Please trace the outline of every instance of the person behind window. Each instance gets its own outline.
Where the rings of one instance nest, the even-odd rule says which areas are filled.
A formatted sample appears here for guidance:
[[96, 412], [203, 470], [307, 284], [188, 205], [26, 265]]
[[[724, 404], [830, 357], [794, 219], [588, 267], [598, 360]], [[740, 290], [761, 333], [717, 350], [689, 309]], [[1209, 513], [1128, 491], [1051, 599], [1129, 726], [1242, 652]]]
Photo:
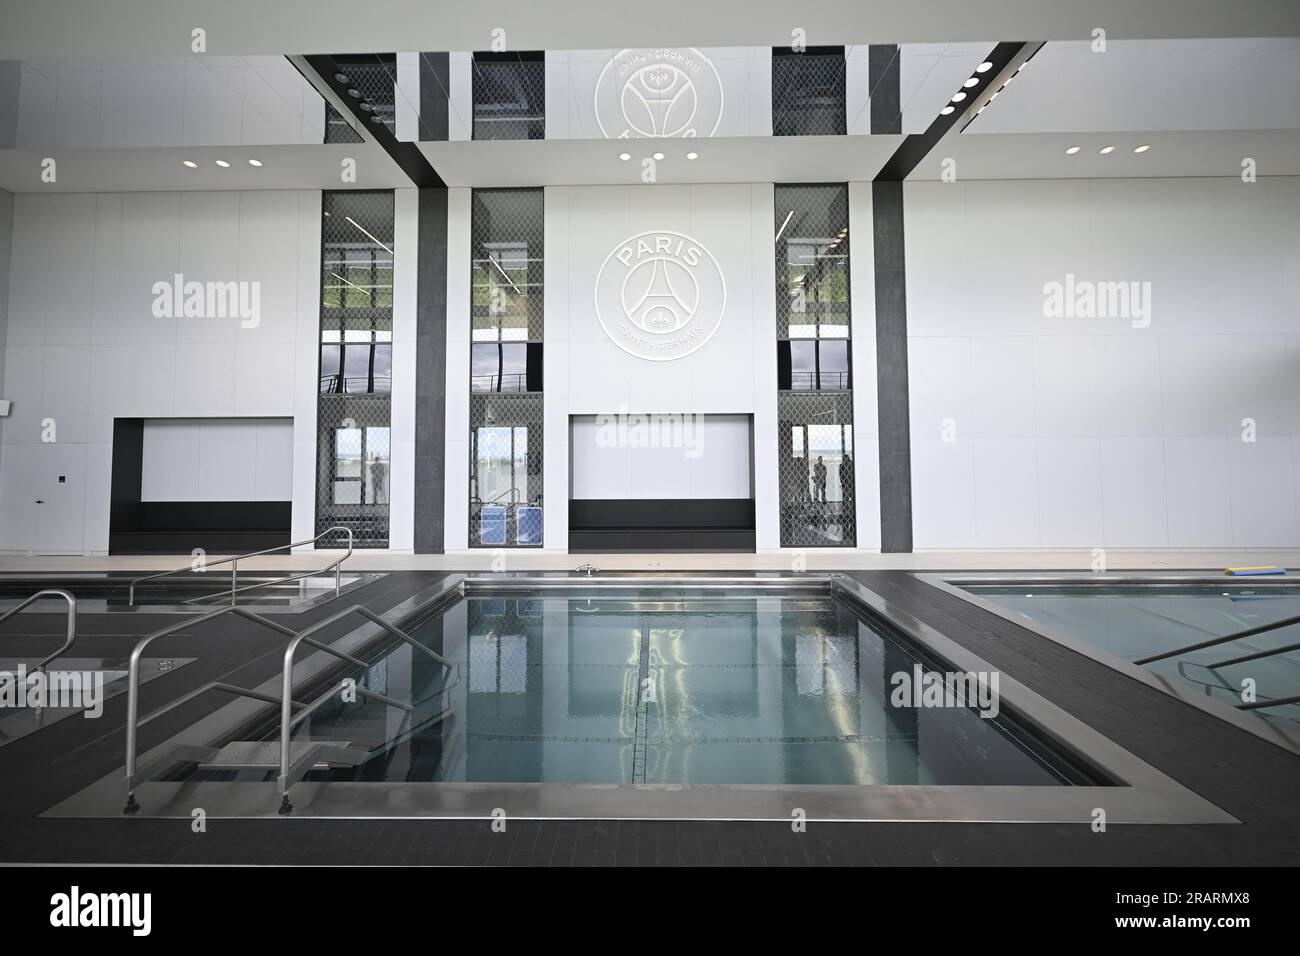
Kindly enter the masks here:
[[824, 504], [826, 501], [827, 469], [822, 456], [818, 456], [813, 470], [814, 482], [814, 493], [816, 502]]

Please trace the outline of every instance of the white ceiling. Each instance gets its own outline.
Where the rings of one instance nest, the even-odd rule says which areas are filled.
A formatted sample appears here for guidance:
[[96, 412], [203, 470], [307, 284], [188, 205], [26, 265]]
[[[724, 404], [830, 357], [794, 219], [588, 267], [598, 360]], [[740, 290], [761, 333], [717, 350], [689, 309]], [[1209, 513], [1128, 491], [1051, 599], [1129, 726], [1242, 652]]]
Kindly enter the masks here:
[[[909, 176], [909, 180], [941, 180], [944, 159], [954, 159], [956, 180], [1182, 177], [1240, 177], [1244, 157], [1255, 159], [1257, 176], [1300, 176], [1300, 130], [1274, 131], [1204, 131], [1124, 133], [1069, 132], [989, 135], [953, 135], [943, 140]], [[1115, 145], [1115, 151], [1105, 156], [1097, 152], [1105, 145]], [[1066, 155], [1065, 150], [1074, 145], [1082, 147], [1077, 155]], [[1150, 144], [1150, 150], [1136, 155], [1133, 148]]]
[[1033, 40], [1084, 39], [1102, 25], [1112, 39], [1166, 37], [1247, 37], [1300, 36], [1300, 4], [1293, 0], [1070, 0], [914, 0], [829, 0], [792, 7], [788, 0], [658, 0], [654, 4], [604, 0], [495, 0], [491, 4], [466, 0], [295, 0], [83, 0], [8, 0], [0, 10], [0, 60], [44, 56], [172, 56], [189, 54], [193, 28], [205, 29], [209, 54], [374, 52], [400, 49], [451, 50], [488, 48], [495, 29], [504, 29], [509, 49], [564, 49], [656, 46], [768, 46], [789, 44], [792, 30], [804, 29], [809, 44], [961, 42], [980, 37]]
[[[292, 189], [297, 188], [408, 188], [412, 183], [379, 145], [364, 144], [210, 147], [120, 147], [85, 149], [63, 149], [55, 151], [57, 180], [50, 184], [41, 180], [42, 161], [52, 153], [42, 150], [0, 150], [0, 188], [16, 193], [59, 192]], [[356, 183], [342, 182], [343, 160], [356, 160]], [[258, 169], [247, 164], [250, 158], [259, 159], [264, 165]], [[188, 168], [181, 164], [186, 158], [199, 164], [195, 169]], [[217, 158], [231, 163], [228, 169], [214, 165]]]
[[1212, 40], [1108, 41], [1104, 52], [1093, 52], [1090, 42], [1048, 42], [1000, 96], [969, 125], [967, 133], [993, 134], [1097, 130], [1102, 131], [1300, 129], [1300, 38], [1259, 40], [1221, 39]]
[[[805, 137], [720, 137], [695, 139], [500, 141], [419, 143], [420, 148], [449, 186], [526, 186], [604, 184], [640, 184], [643, 159], [660, 150], [666, 157], [654, 167], [658, 183], [763, 182], [837, 182], [871, 180], [902, 142], [902, 135]], [[684, 158], [688, 150], [699, 153], [695, 161]], [[625, 162], [617, 157], [627, 151], [632, 158]]]

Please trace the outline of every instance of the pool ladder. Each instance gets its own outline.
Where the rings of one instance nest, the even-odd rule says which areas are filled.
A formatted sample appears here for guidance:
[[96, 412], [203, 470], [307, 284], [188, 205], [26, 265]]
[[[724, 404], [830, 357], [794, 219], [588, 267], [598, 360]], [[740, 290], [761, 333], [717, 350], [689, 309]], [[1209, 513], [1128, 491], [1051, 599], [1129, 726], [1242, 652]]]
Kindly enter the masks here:
[[[1263, 633], [1300, 623], [1299, 615], [1188, 645], [1133, 661], [1135, 665], [1140, 666], [1164, 660], [1187, 653], [1237, 641]], [[1293, 651], [1300, 650], [1300, 642], [1275, 648], [1248, 653], [1205, 665], [1207, 669], [1212, 670]], [[1291, 704], [1300, 703], [1300, 694], [1291, 696], [1236, 704], [1237, 709], [1254, 710]]]
[[[255, 552], [251, 552], [203, 564], [203, 570], [225, 564], [231, 564], [230, 590], [188, 599], [183, 604], [197, 603], [225, 597], [228, 593], [232, 607], [235, 603], [239, 594], [272, 585], [284, 584], [333, 571], [335, 580], [334, 585], [336, 598], [341, 594], [341, 565], [353, 554], [354, 538], [351, 529], [344, 526], [334, 526], [309, 539]], [[335, 532], [344, 532], [347, 536], [347, 547], [344, 554], [323, 568], [281, 578], [275, 578], [242, 587], [238, 586], [238, 565], [241, 560], [317, 543], [322, 538]], [[136, 578], [129, 583], [128, 604], [134, 606], [136, 585], [196, 570], [190, 566]]]
[[[293, 665], [298, 646], [304, 643], [365, 671], [369, 666], [364, 660], [316, 640], [312, 635], [352, 614], [360, 615], [391, 635], [428, 655], [443, 666], [448, 676], [435, 696], [441, 695], [460, 682], [459, 668], [362, 605], [355, 605], [297, 632], [240, 606], [227, 606], [162, 629], [143, 638], [132, 650], [128, 671], [125, 777], [127, 797], [123, 812], [132, 815], [140, 809], [134, 794], [138, 783], [149, 780], [176, 763], [187, 762], [213, 769], [258, 769], [279, 770], [280, 814], [291, 813], [290, 788], [310, 770], [322, 765], [357, 766], [369, 759], [372, 752], [350, 746], [350, 742], [292, 742], [292, 731], [346, 688], [365, 698], [404, 711], [403, 726], [407, 726], [416, 706], [414, 701], [402, 701], [358, 685], [354, 679], [340, 679], [310, 702], [292, 698]], [[220, 681], [210, 682], [140, 718], [139, 713], [140, 664], [144, 650], [154, 640], [175, 634], [230, 613], [291, 638], [283, 656], [280, 696]], [[142, 768], [138, 765], [138, 728], [180, 707], [212, 690], [276, 705], [281, 709], [279, 745], [258, 741], [238, 741], [219, 747], [185, 744], [174, 746]], [[425, 726], [444, 720], [451, 712], [449, 705], [419, 724]]]
[[44, 672], [48, 664], [65, 654], [74, 644], [76, 637], [76, 612], [77, 606], [75, 597], [66, 590], [56, 589], [46, 589], [37, 592], [0, 616], [0, 623], [18, 614], [42, 598], [53, 597], [62, 599], [66, 604], [66, 639], [60, 648], [40, 661], [31, 672]]

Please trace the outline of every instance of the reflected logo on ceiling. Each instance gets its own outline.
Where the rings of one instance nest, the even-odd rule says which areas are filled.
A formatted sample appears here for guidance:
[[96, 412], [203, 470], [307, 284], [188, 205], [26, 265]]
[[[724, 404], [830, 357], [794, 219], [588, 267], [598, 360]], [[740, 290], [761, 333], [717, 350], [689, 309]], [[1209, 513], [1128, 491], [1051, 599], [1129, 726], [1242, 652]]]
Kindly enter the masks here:
[[597, 81], [595, 93], [595, 116], [602, 133], [608, 138], [706, 137], [716, 133], [722, 117], [724, 97], [720, 76], [710, 60], [694, 48], [622, 49], [605, 65]]
[[595, 313], [604, 330], [619, 347], [635, 357], [653, 361], [674, 360], [693, 353], [708, 342], [722, 322], [726, 301], [726, 284], [719, 265], [704, 246], [691, 237], [677, 232], [662, 230], [636, 234], [616, 246], [606, 257], [595, 278]]

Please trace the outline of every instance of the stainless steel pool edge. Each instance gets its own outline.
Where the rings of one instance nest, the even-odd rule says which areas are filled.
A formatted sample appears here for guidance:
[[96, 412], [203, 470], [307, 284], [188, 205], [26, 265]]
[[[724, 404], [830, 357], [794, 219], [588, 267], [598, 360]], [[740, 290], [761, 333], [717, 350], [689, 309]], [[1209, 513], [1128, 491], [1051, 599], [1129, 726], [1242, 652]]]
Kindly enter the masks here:
[[[332, 818], [492, 820], [503, 811], [507, 820], [652, 820], [765, 821], [791, 822], [799, 809], [810, 822], [973, 823], [1011, 823], [1092, 826], [1096, 809], [1104, 809], [1106, 825], [1211, 825], [1240, 823], [1237, 819], [1185, 789], [1166, 791], [1132, 787], [848, 786], [704, 785], [401, 783], [297, 783], [292, 815], [278, 815], [280, 796], [275, 783], [142, 783], [135, 793], [141, 809], [133, 819], [190, 819], [194, 808], [202, 806], [208, 818], [291, 820]], [[101, 781], [48, 811], [42, 817], [110, 817], [104, 806], [121, 795]]]
[[[82, 613], [127, 614], [196, 615], [222, 606], [217, 600], [222, 596], [218, 591], [212, 595], [213, 600], [207, 604], [164, 604], [110, 605], [102, 599], [93, 596], [77, 598]], [[294, 615], [312, 610], [386, 576], [385, 572], [371, 571], [348, 572], [356, 579], [342, 586], [339, 596], [333, 593], [332, 586], [317, 596], [287, 607], [252, 604], [242, 605], [267, 615]], [[45, 576], [49, 582], [62, 581], [94, 581], [103, 584], [105, 577], [95, 577], [94, 573], [87, 572], [80, 574], [50, 574]], [[32, 607], [32, 613], [62, 613], [61, 609], [49, 607]], [[24, 580], [34, 580], [42, 576], [37, 574], [18, 576]], [[0, 575], [0, 584], [6, 583]]]
[[[983, 585], [1029, 584], [1049, 587], [1055, 585], [1110, 587], [1116, 586], [1157, 588], [1189, 585], [1224, 586], [1230, 582], [1237, 586], [1256, 587], [1259, 582], [1251, 580], [1248, 586], [1239, 580], [1208, 577], [1203, 574], [1111, 574], [1086, 572], [1022, 575], [1006, 572], [966, 573], [950, 574], [928, 572], [913, 574], [917, 579], [1014, 624], [1104, 665], [1148, 686], [1153, 687], [1290, 753], [1300, 755], [1300, 734], [1290, 732], [1251, 713], [1241, 711], [1217, 699], [1195, 693], [1146, 669], [1047, 626], [1029, 621], [1012, 611], [963, 588], [962, 584]], [[1279, 586], [1278, 581], [1265, 586]]]
[[[298, 783], [292, 816], [279, 816], [279, 793], [274, 783], [194, 782], [147, 782], [135, 789], [140, 809], [133, 819], [189, 819], [195, 806], [217, 819], [403, 818], [490, 819], [497, 809], [516, 819], [719, 820], [791, 820], [796, 807], [810, 820], [822, 822], [927, 822], [1092, 824], [1096, 809], [1105, 809], [1107, 824], [1235, 824], [1241, 821], [1101, 736], [1019, 683], [1003, 677], [1000, 690], [1005, 701], [1038, 732], [1101, 767], [1105, 775], [1125, 782], [1118, 786], [979, 787], [965, 786], [623, 785], [444, 783]], [[807, 588], [820, 586], [846, 596], [879, 614], [929, 654], [964, 670], [990, 670], [986, 662], [844, 575], [830, 574], [713, 578], [719, 587]], [[679, 575], [605, 575], [602, 580], [556, 575], [496, 575], [451, 576], [389, 610], [384, 619], [397, 623], [414, 615], [424, 616], [454, 594], [537, 587], [540, 577], [550, 587], [623, 586], [696, 586], [700, 579]], [[116, 770], [40, 815], [47, 818], [119, 818], [124, 793], [122, 774]], [[180, 743], [207, 745], [253, 717], [262, 704], [234, 701], [142, 755], [142, 764]], [[296, 683], [310, 681], [334, 660], [320, 651], [295, 666]], [[331, 647], [351, 651], [373, 639], [379, 627], [369, 624], [340, 637]]]

